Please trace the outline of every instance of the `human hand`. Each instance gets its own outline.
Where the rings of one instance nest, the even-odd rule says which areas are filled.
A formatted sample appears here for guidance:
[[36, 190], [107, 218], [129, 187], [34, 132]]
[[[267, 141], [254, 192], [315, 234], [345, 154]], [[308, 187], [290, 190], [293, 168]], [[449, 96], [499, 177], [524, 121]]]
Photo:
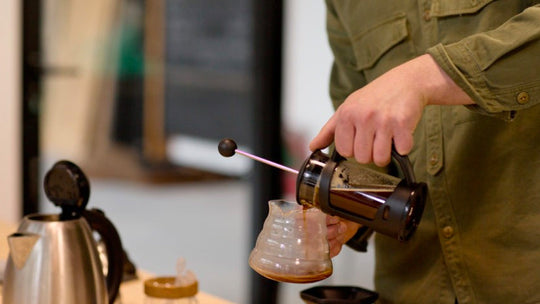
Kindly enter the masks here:
[[333, 258], [339, 254], [344, 244], [354, 236], [360, 226], [360, 224], [340, 218], [341, 217], [326, 215], [327, 239], [329, 246], [330, 257]]
[[423, 55], [394, 68], [373, 81], [364, 87], [352, 93], [336, 111], [309, 145], [311, 150], [326, 148], [334, 140], [337, 151], [344, 157], [353, 157], [360, 163], [368, 163], [373, 162], [380, 167], [389, 163], [392, 143], [394, 143], [397, 152], [404, 155], [409, 153], [413, 145], [413, 133], [421, 117], [423, 109], [427, 104], [469, 104], [473, 103], [469, 96], [449, 78], [447, 74], [439, 67], [430, 55]]

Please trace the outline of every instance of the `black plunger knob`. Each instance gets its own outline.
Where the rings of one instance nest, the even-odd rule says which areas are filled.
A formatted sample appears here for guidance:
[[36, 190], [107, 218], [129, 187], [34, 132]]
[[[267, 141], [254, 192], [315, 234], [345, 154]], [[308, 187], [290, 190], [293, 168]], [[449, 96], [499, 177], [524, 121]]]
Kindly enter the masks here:
[[237, 148], [237, 146], [236, 142], [232, 139], [226, 138], [227, 139], [223, 139], [219, 142], [218, 149], [220, 154], [225, 157], [230, 157], [234, 155]]

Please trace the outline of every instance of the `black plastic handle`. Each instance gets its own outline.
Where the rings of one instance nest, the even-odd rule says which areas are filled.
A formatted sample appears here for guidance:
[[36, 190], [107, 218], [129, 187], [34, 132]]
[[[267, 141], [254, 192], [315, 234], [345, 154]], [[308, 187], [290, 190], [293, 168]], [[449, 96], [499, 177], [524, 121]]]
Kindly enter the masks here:
[[[407, 155], [403, 155], [399, 154], [395, 148], [394, 144], [392, 144], [392, 148], [391, 153], [392, 158], [398, 163], [407, 185], [411, 185], [417, 182], [416, 181], [412, 165]], [[338, 163], [343, 160], [345, 160], [345, 158], [339, 154], [335, 148], [331, 156], [332, 161]]]
[[93, 231], [96, 231], [101, 237], [105, 245], [108, 259], [108, 271], [106, 279], [109, 300], [109, 304], [113, 304], [118, 294], [120, 285], [123, 277], [124, 253], [120, 237], [112, 222], [106, 218], [103, 211], [94, 208], [90, 210], [85, 210], [82, 212], [82, 216], [88, 223]]
[[397, 161], [408, 185], [412, 185], [412, 184], [416, 183], [416, 180], [412, 166], [412, 165], [407, 155], [402, 155], [397, 152], [394, 145], [392, 145], [392, 152], [391, 154], [393, 158]]

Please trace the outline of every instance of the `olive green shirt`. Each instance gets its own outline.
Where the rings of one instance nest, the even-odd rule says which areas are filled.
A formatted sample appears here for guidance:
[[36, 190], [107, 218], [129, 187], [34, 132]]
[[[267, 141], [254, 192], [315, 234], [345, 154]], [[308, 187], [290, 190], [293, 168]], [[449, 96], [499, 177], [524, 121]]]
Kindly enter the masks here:
[[420, 55], [429, 53], [454, 81], [477, 103], [473, 106], [427, 106], [414, 135], [415, 145], [409, 156], [413, 164], [417, 180], [428, 183], [430, 198], [416, 234], [405, 244], [385, 236], [376, 235], [375, 244], [376, 255], [375, 286], [380, 295], [380, 303], [433, 303], [454, 304], [456, 298], [459, 304], [478, 303], [540, 303], [540, 107], [534, 106], [540, 102], [540, 6], [534, 1], [504, 0], [365, 0], [335, 1], [327, 0], [327, 29], [330, 44], [335, 57], [331, 75], [330, 94], [335, 106], [341, 104], [348, 95], [391, 68]]

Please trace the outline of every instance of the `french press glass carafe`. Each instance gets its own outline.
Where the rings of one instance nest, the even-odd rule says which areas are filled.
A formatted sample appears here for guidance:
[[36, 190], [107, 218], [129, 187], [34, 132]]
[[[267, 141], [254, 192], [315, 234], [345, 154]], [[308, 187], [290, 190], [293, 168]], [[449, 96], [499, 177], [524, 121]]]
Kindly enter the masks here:
[[427, 194], [427, 187], [425, 183], [416, 183], [409, 157], [400, 155], [393, 148], [392, 157], [399, 165], [401, 171], [405, 178], [401, 179], [364, 166], [352, 160], [345, 159], [336, 152], [330, 157], [326, 154], [318, 150], [312, 153], [310, 157], [306, 159], [298, 175], [296, 188], [297, 202], [304, 205], [317, 207], [326, 213], [338, 216], [367, 226], [380, 233], [402, 240], [408, 240], [415, 230], [422, 215]]

